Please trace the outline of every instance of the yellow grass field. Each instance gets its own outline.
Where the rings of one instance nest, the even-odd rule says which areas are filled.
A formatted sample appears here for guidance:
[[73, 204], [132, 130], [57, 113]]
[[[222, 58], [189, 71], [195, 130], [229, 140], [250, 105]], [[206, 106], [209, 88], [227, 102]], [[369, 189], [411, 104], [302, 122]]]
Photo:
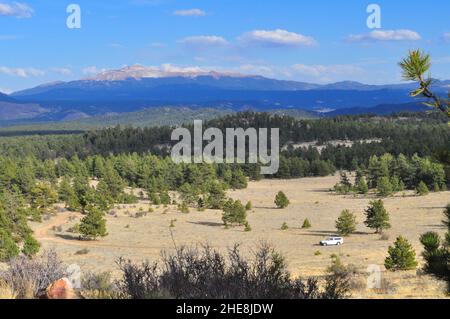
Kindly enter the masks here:
[[[160, 259], [160, 250], [171, 251], [176, 246], [206, 243], [225, 252], [236, 243], [240, 243], [244, 252], [249, 253], [262, 241], [267, 241], [286, 257], [291, 272], [296, 276], [323, 276], [330, 261], [330, 254], [338, 254], [345, 263], [355, 265], [360, 272], [352, 294], [354, 298], [444, 298], [444, 284], [418, 271], [398, 272], [385, 272], [383, 265], [388, 247], [400, 233], [407, 238], [415, 248], [421, 264], [419, 235], [427, 231], [436, 231], [442, 235], [445, 231], [441, 223], [443, 209], [450, 200], [450, 192], [431, 193], [424, 197], [416, 197], [413, 192], [406, 192], [384, 200], [385, 206], [390, 213], [392, 228], [386, 232], [389, 238], [383, 240], [364, 225], [364, 210], [375, 196], [336, 195], [328, 190], [338, 181], [339, 176], [308, 178], [289, 180], [266, 180], [250, 183], [246, 190], [229, 191], [228, 195], [245, 203], [250, 200], [253, 204], [253, 210], [247, 214], [252, 231], [246, 232], [241, 228], [224, 229], [221, 219], [221, 212], [209, 210], [201, 212], [192, 209], [188, 215], [178, 212], [175, 206], [154, 208], [154, 212], [139, 218], [132, 217], [137, 211], [148, 211], [149, 205], [145, 200], [135, 205], [121, 205], [114, 209], [116, 216], [107, 215], [108, 236], [95, 241], [80, 241], [75, 234], [66, 231], [82, 218], [80, 213], [62, 212], [42, 223], [31, 225], [44, 249], [55, 249], [65, 262], [78, 264], [82, 271], [110, 271], [116, 275], [118, 271], [115, 261], [121, 256], [136, 261]], [[335, 234], [335, 220], [343, 209], [349, 209], [358, 215], [357, 233], [345, 238], [345, 243], [339, 247], [321, 247], [317, 243], [328, 235]], [[368, 265], [379, 265], [382, 270], [382, 288], [377, 290], [366, 288], [367, 270]], [[281, 190], [286, 193], [291, 203], [287, 209], [276, 209], [273, 201], [276, 193]], [[300, 227], [306, 217], [312, 222], [312, 228], [305, 230]], [[280, 229], [285, 221], [290, 228], [284, 231]], [[88, 253], [80, 254], [81, 249], [87, 249]], [[168, 227], [173, 219], [175, 228]]]

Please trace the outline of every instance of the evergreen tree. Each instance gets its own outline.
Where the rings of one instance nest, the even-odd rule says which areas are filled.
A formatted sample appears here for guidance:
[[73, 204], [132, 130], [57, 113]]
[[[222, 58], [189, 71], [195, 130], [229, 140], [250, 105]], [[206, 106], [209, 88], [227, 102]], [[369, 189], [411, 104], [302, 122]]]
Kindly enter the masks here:
[[416, 193], [420, 196], [424, 196], [428, 194], [429, 192], [429, 190], [426, 184], [422, 181], [421, 180], [416, 189]]
[[40, 248], [40, 243], [30, 234], [28, 234], [25, 238], [22, 250], [22, 253], [27, 256], [30, 257], [34, 256], [39, 252]]
[[359, 194], [363, 194], [363, 195], [367, 194], [369, 189], [368, 190], [368, 185], [364, 176], [362, 176], [358, 181], [356, 185], [356, 189]]
[[312, 227], [311, 223], [308, 218], [306, 218], [303, 223], [301, 228], [304, 229], [308, 229]]
[[395, 240], [394, 246], [390, 246], [388, 249], [388, 256], [385, 260], [385, 265], [386, 269], [394, 271], [399, 270], [408, 270], [415, 269], [418, 264], [416, 260], [416, 254], [414, 250], [411, 245], [406, 238], [400, 236]]
[[90, 206], [87, 214], [81, 221], [79, 228], [80, 232], [84, 238], [89, 240], [94, 239], [94, 240], [98, 237], [103, 237], [107, 235], [106, 226], [106, 221], [103, 216], [103, 214], [98, 208]]
[[356, 216], [348, 210], [346, 209], [341, 212], [341, 214], [336, 221], [335, 225], [340, 235], [346, 236], [352, 233], [356, 230]]
[[443, 241], [436, 232], [429, 232], [422, 235], [420, 239], [421, 242], [424, 247], [424, 251], [422, 255], [425, 261], [424, 270], [427, 273], [446, 281], [447, 285], [447, 292], [450, 293], [450, 268], [449, 264], [450, 256], [450, 205], [449, 203], [444, 211], [445, 220], [444, 218], [443, 223], [447, 228], [447, 232]]
[[367, 227], [375, 229], [375, 233], [380, 233], [384, 230], [390, 228], [391, 226], [389, 222], [389, 213], [385, 210], [384, 204], [382, 200], [377, 200], [370, 202], [369, 207], [365, 211], [366, 215], [366, 219], [365, 224]]
[[0, 262], [4, 262], [8, 260], [13, 257], [17, 256], [19, 253], [19, 249], [12, 237], [10, 233], [6, 230], [0, 228]]
[[57, 202], [58, 195], [54, 189], [50, 185], [46, 183], [41, 182], [31, 189], [30, 197], [31, 199], [31, 205], [32, 209], [36, 209], [41, 213], [45, 213], [49, 209], [50, 209], [53, 204]]
[[282, 209], [287, 207], [290, 203], [286, 195], [281, 191], [279, 191], [276, 196], [275, 199], [274, 203], [276, 204], [277, 208], [278, 208]]
[[378, 196], [384, 197], [391, 196], [393, 193], [393, 188], [391, 183], [388, 177], [384, 176], [380, 178], [379, 178], [377, 182], [377, 192]]
[[207, 202], [208, 208], [213, 209], [221, 209], [223, 206], [226, 197], [223, 185], [219, 183], [215, 182], [213, 182], [210, 187], [209, 193], [207, 198]]
[[240, 225], [244, 225], [246, 222], [246, 217], [247, 215], [246, 210], [242, 203], [238, 200], [235, 201], [231, 199], [230, 199], [224, 204], [223, 208], [223, 212], [222, 219], [226, 227], [227, 226]]

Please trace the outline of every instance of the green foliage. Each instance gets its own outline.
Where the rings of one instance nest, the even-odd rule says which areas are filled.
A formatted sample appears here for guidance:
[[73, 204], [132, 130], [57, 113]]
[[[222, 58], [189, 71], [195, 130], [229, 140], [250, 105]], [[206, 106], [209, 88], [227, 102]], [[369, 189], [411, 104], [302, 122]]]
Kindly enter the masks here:
[[244, 225], [246, 222], [247, 213], [245, 208], [241, 202], [241, 201], [237, 200], [235, 201], [231, 199], [230, 199], [224, 204], [223, 208], [222, 221], [223, 221], [225, 226]]
[[188, 214], [190, 212], [189, 207], [186, 202], [181, 202], [183, 203], [179, 204], [178, 208], [181, 213]]
[[429, 192], [429, 190], [426, 184], [422, 181], [421, 181], [417, 187], [416, 189], [416, 193], [420, 196], [424, 196], [428, 194]]
[[245, 228], [244, 229], [245, 232], [250, 232], [252, 229], [249, 223], [246, 221], [244, 224]]
[[289, 228], [288, 224], [285, 222], [284, 221], [280, 229], [283, 230], [288, 230]]
[[416, 260], [416, 254], [413, 248], [406, 238], [400, 236], [395, 240], [394, 246], [390, 246], [388, 249], [388, 256], [385, 260], [385, 265], [386, 269], [394, 271], [399, 270], [408, 270], [415, 269], [418, 264]]
[[154, 205], [159, 205], [161, 204], [161, 200], [159, 195], [156, 193], [153, 192], [149, 194], [149, 198], [151, 203]]
[[349, 235], [355, 231], [356, 229], [357, 222], [356, 221], [356, 216], [348, 210], [346, 209], [342, 211], [340, 215], [336, 221], [335, 226], [338, 231], [340, 235], [346, 236]]
[[87, 215], [82, 219], [79, 228], [80, 232], [84, 238], [89, 240], [94, 239], [94, 240], [98, 237], [104, 237], [107, 235], [106, 226], [106, 220], [105, 220], [102, 212], [98, 208], [94, 207], [89, 207]]
[[4, 262], [8, 260], [13, 257], [17, 256], [19, 253], [19, 249], [17, 245], [8, 231], [4, 229], [0, 229], [0, 262]]
[[[405, 80], [418, 82], [420, 87], [409, 94], [413, 97], [422, 96], [431, 101], [431, 103], [424, 103], [427, 105], [446, 114], [450, 120], [450, 99], [443, 98], [436, 96], [431, 90], [431, 86], [434, 81], [430, 78], [425, 79], [425, 74], [430, 70], [431, 64], [431, 59], [430, 55], [425, 53], [419, 49], [410, 51], [408, 57], [404, 58], [399, 64], [402, 70], [402, 75]], [[450, 98], [450, 92], [448, 97]]]
[[171, 202], [170, 196], [168, 192], [166, 191], [162, 191], [160, 194], [160, 198], [161, 204], [165, 205], [169, 205]]
[[385, 197], [391, 196], [393, 193], [393, 187], [388, 177], [386, 176], [382, 176], [384, 177], [380, 177], [377, 182], [377, 192], [378, 196]]
[[45, 213], [50, 209], [53, 204], [57, 202], [58, 196], [57, 192], [47, 183], [39, 182], [36, 186], [31, 189], [30, 194], [30, 199], [31, 208], [37, 210], [41, 213]]
[[304, 229], [308, 229], [312, 227], [311, 223], [307, 217], [303, 222], [302, 227], [300, 228]]
[[30, 234], [29, 234], [25, 237], [24, 244], [22, 249], [22, 253], [27, 256], [30, 257], [34, 256], [39, 252], [40, 248], [40, 243]]
[[248, 201], [245, 207], [246, 210], [248, 211], [252, 210], [253, 206], [251, 201]]
[[426, 273], [431, 274], [435, 277], [446, 281], [447, 285], [447, 292], [450, 293], [450, 268], [449, 264], [450, 256], [450, 204], [448, 204], [444, 211], [444, 217], [443, 223], [447, 228], [447, 232], [443, 241], [436, 232], [427, 232], [420, 237], [420, 240], [424, 248], [422, 255], [425, 261], [424, 270]]
[[356, 191], [360, 194], [364, 194], [363, 195], [367, 194], [369, 189], [368, 190], [368, 185], [365, 177], [363, 175], [358, 181], [355, 186], [356, 187]]
[[382, 200], [374, 200], [376, 201], [371, 201], [369, 207], [365, 210], [366, 216], [366, 221], [364, 222], [366, 226], [370, 228], [375, 229], [375, 233], [382, 233], [382, 231], [391, 227], [389, 220], [389, 214], [385, 208]]
[[281, 191], [279, 191], [276, 196], [274, 202], [276, 204], [277, 208], [282, 209], [287, 207], [290, 203], [286, 195]]

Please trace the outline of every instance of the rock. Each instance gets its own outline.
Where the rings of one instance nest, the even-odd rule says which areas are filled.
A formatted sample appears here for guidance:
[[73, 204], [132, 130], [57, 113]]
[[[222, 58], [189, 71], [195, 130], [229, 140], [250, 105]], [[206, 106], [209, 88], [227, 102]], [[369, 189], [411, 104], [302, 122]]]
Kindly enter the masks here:
[[77, 297], [75, 292], [69, 279], [65, 278], [64, 278], [57, 280], [47, 287], [45, 297], [48, 299], [76, 299]]

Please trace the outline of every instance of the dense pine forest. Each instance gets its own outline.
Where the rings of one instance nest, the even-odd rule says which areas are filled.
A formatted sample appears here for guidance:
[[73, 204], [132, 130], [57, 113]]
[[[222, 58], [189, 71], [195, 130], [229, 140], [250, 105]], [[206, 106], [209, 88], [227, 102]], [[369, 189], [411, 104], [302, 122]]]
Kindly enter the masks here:
[[[52, 210], [52, 204], [63, 201], [68, 209], [85, 212], [93, 218], [108, 210], [116, 203], [131, 203], [137, 201], [138, 197], [146, 196], [156, 204], [173, 204], [168, 191], [179, 191], [185, 209], [190, 206], [201, 208], [222, 208], [226, 206], [225, 190], [246, 188], [248, 179], [257, 180], [265, 177], [260, 175], [259, 164], [174, 164], [169, 157], [171, 144], [170, 137], [173, 127], [139, 128], [118, 126], [94, 131], [47, 135], [47, 131], [41, 134], [25, 135], [21, 131], [15, 137], [13, 131], [0, 138], [0, 184], [1, 188], [0, 221], [1, 237], [5, 247], [1, 248], [0, 260], [18, 253], [21, 245], [23, 253], [30, 255], [38, 251], [37, 245], [27, 224], [27, 220], [40, 220], [42, 216]], [[289, 178], [311, 176], [326, 176], [340, 170], [354, 170], [358, 172], [355, 187], [365, 178], [368, 188], [380, 188], [387, 183], [392, 192], [404, 189], [415, 189], [422, 183], [428, 189], [438, 191], [446, 188], [450, 178], [450, 129], [444, 118], [436, 114], [399, 114], [387, 117], [367, 116], [349, 116], [330, 119], [298, 120], [291, 117], [260, 113], [246, 112], [208, 121], [203, 127], [280, 128], [280, 136], [283, 149], [278, 174], [264, 178]], [[140, 194], [131, 194], [123, 192], [126, 186], [143, 189]], [[339, 190], [349, 191], [351, 183], [344, 178]], [[352, 141], [347, 145], [331, 143], [337, 140]], [[308, 147], [298, 147], [304, 142], [316, 142]], [[90, 180], [99, 180], [96, 188], [91, 187]]]

